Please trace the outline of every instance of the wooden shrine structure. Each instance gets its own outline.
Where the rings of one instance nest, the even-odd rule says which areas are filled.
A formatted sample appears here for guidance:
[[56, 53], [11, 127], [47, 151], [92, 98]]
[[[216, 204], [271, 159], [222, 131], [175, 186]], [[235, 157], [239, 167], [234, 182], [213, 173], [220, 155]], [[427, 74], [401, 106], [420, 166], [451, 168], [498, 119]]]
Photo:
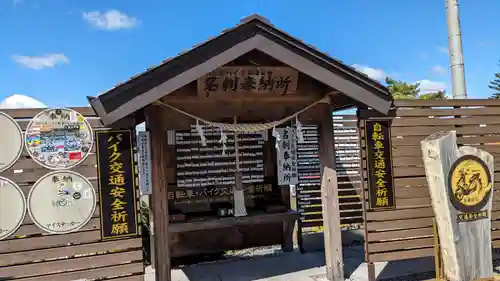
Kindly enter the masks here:
[[[282, 31], [260, 16], [254, 15], [242, 20], [240, 24], [178, 56], [167, 60], [159, 65], [96, 97], [89, 97], [90, 104], [106, 127], [131, 128], [144, 121], [151, 136], [152, 174], [152, 206], [153, 212], [156, 277], [158, 281], [170, 280], [170, 259], [175, 256], [275, 244], [282, 244], [285, 250], [292, 250], [292, 228], [300, 214], [290, 210], [289, 187], [278, 186], [274, 128], [302, 124], [318, 124], [320, 161], [321, 172], [325, 169], [335, 170], [332, 111], [357, 106], [367, 107], [386, 115], [392, 104], [392, 99], [387, 89], [375, 81]], [[241, 210], [238, 216], [231, 215], [237, 192], [243, 188], [245, 210]], [[336, 193], [336, 179], [329, 178], [328, 182]], [[340, 239], [340, 233], [334, 231], [329, 239]]]

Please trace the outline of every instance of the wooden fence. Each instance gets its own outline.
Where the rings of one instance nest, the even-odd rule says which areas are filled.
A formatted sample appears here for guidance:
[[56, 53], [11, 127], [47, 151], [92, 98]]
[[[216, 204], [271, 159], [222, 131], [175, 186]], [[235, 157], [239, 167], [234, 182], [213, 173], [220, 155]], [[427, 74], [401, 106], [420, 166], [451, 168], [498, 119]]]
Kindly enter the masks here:
[[[89, 223], [77, 232], [63, 235], [46, 234], [34, 224], [28, 214], [19, 230], [13, 236], [0, 242], [0, 280], [39, 281], [66, 281], [86, 278], [91, 279], [122, 281], [142, 281], [144, 272], [142, 244], [141, 237], [137, 237], [108, 241], [101, 241], [99, 206]], [[16, 182], [27, 196], [32, 185], [42, 176], [51, 171], [35, 163], [24, 150], [19, 161], [11, 168], [0, 175]], [[88, 178], [98, 192], [95, 146], [92, 153], [83, 163], [72, 169]], [[32, 117], [43, 109], [14, 109], [3, 111], [17, 120], [20, 127], [24, 130]], [[84, 115], [95, 130], [105, 129], [90, 107], [73, 108]]]
[[[392, 141], [393, 169], [395, 180], [396, 208], [392, 210], [380, 211], [366, 211], [366, 224], [367, 262], [380, 262], [433, 256], [433, 239], [432, 220], [434, 216], [424, 170], [420, 144], [421, 140], [433, 133], [443, 131], [456, 130], [459, 145], [470, 145], [490, 152], [495, 158], [495, 171], [500, 170], [500, 100], [465, 100], [419, 101], [395, 101], [395, 108], [390, 112]], [[500, 247], [500, 174], [495, 172], [495, 191], [493, 197], [492, 228], [493, 248]], [[375, 118], [377, 114], [368, 110], [360, 110], [360, 119]], [[366, 187], [366, 165], [364, 165], [364, 187]], [[366, 154], [364, 149], [361, 156], [365, 159]]]
[[[361, 188], [360, 184], [361, 178], [359, 174], [360, 168], [360, 157], [359, 142], [357, 124], [357, 119], [355, 115], [339, 115], [333, 116], [334, 134], [335, 132], [336, 164], [339, 186], [339, 198], [341, 217], [341, 228], [345, 230], [348, 229], [356, 229], [362, 227], [363, 220], [362, 217]], [[296, 187], [297, 209], [301, 214], [301, 219], [298, 226], [299, 234], [300, 235], [312, 232], [323, 232], [323, 227], [321, 198], [319, 153], [318, 146], [318, 131], [316, 126], [304, 126], [304, 143], [298, 144], [298, 153], [299, 185]]]

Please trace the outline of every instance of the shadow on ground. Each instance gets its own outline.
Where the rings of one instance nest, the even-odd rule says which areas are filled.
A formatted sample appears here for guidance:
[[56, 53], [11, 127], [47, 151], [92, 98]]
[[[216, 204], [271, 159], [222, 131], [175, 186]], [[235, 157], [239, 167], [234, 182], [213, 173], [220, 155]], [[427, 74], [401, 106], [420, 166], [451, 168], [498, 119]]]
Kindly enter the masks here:
[[[325, 257], [322, 247], [308, 247], [310, 251], [303, 254], [298, 252], [282, 253], [265, 256], [259, 256], [258, 252], [253, 257], [237, 260], [227, 260], [184, 267], [175, 273], [179, 276], [172, 280], [226, 281], [284, 280], [295, 280], [299, 281], [304, 280], [311, 281], [317, 276], [325, 275]], [[346, 276], [350, 276], [364, 261], [364, 255], [362, 239], [360, 243], [351, 243], [357, 239], [346, 239], [349, 243], [343, 248], [344, 271]], [[323, 244], [323, 238], [322, 234], [308, 236], [308, 243], [315, 244]]]

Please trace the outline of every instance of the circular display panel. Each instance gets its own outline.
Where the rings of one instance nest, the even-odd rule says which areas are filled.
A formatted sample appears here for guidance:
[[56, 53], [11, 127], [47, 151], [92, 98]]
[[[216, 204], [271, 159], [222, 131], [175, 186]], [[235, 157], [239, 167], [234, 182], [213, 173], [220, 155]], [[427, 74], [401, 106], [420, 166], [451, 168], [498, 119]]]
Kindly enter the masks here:
[[0, 137], [0, 172], [7, 170], [15, 164], [21, 156], [23, 148], [23, 134], [21, 129], [17, 122], [13, 118], [6, 114], [0, 111], [0, 127], [2, 131], [2, 137]]
[[477, 156], [471, 155], [464, 155], [455, 161], [452, 165], [448, 179], [448, 185], [451, 201], [456, 209], [462, 212], [471, 212], [480, 211], [489, 201], [493, 185], [491, 179], [491, 174], [485, 162]]
[[26, 129], [25, 142], [26, 149], [33, 160], [44, 167], [54, 170], [65, 169], [70, 169], [83, 162], [90, 152], [93, 144], [93, 135], [91, 127], [84, 116], [73, 110], [64, 108], [51, 108], [43, 111], [36, 115], [31, 121]]
[[10, 180], [4, 177], [0, 177], [0, 211], [0, 234], [0, 240], [7, 238], [16, 232], [19, 228], [23, 222], [26, 214], [26, 199], [22, 191], [17, 184]]
[[34, 223], [43, 230], [50, 233], [63, 234], [79, 230], [88, 223], [95, 211], [96, 207], [96, 193], [90, 182], [80, 174], [72, 171], [55, 171], [47, 174], [40, 178], [32, 188], [28, 196], [28, 211]]

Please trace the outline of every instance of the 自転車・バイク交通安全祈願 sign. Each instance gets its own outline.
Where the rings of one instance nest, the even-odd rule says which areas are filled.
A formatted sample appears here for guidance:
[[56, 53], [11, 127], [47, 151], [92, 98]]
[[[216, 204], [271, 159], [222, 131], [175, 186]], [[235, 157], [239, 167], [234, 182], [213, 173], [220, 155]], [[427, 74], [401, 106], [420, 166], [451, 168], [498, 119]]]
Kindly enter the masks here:
[[23, 222], [25, 217], [26, 211], [26, 199], [21, 189], [12, 181], [4, 177], [0, 177], [0, 240], [5, 239], [14, 234], [19, 228]]
[[28, 152], [34, 161], [46, 168], [55, 170], [72, 168], [83, 162], [90, 152], [93, 144], [93, 137], [92, 128], [83, 115], [74, 110], [65, 108], [51, 108], [43, 111], [36, 115], [27, 126], [25, 138], [25, 145]]
[[72, 171], [55, 171], [47, 174], [40, 178], [31, 189], [27, 199], [28, 205], [28, 211], [34, 223], [43, 230], [50, 233], [61, 234], [73, 232], [78, 230], [87, 224], [95, 212], [97, 199], [95, 189], [88, 180], [82, 175]]
[[17, 122], [11, 117], [5, 113], [0, 112], [0, 127], [2, 131], [2, 135], [0, 138], [0, 172], [5, 171], [14, 165], [19, 159], [22, 153], [23, 147], [23, 134], [21, 129]]

